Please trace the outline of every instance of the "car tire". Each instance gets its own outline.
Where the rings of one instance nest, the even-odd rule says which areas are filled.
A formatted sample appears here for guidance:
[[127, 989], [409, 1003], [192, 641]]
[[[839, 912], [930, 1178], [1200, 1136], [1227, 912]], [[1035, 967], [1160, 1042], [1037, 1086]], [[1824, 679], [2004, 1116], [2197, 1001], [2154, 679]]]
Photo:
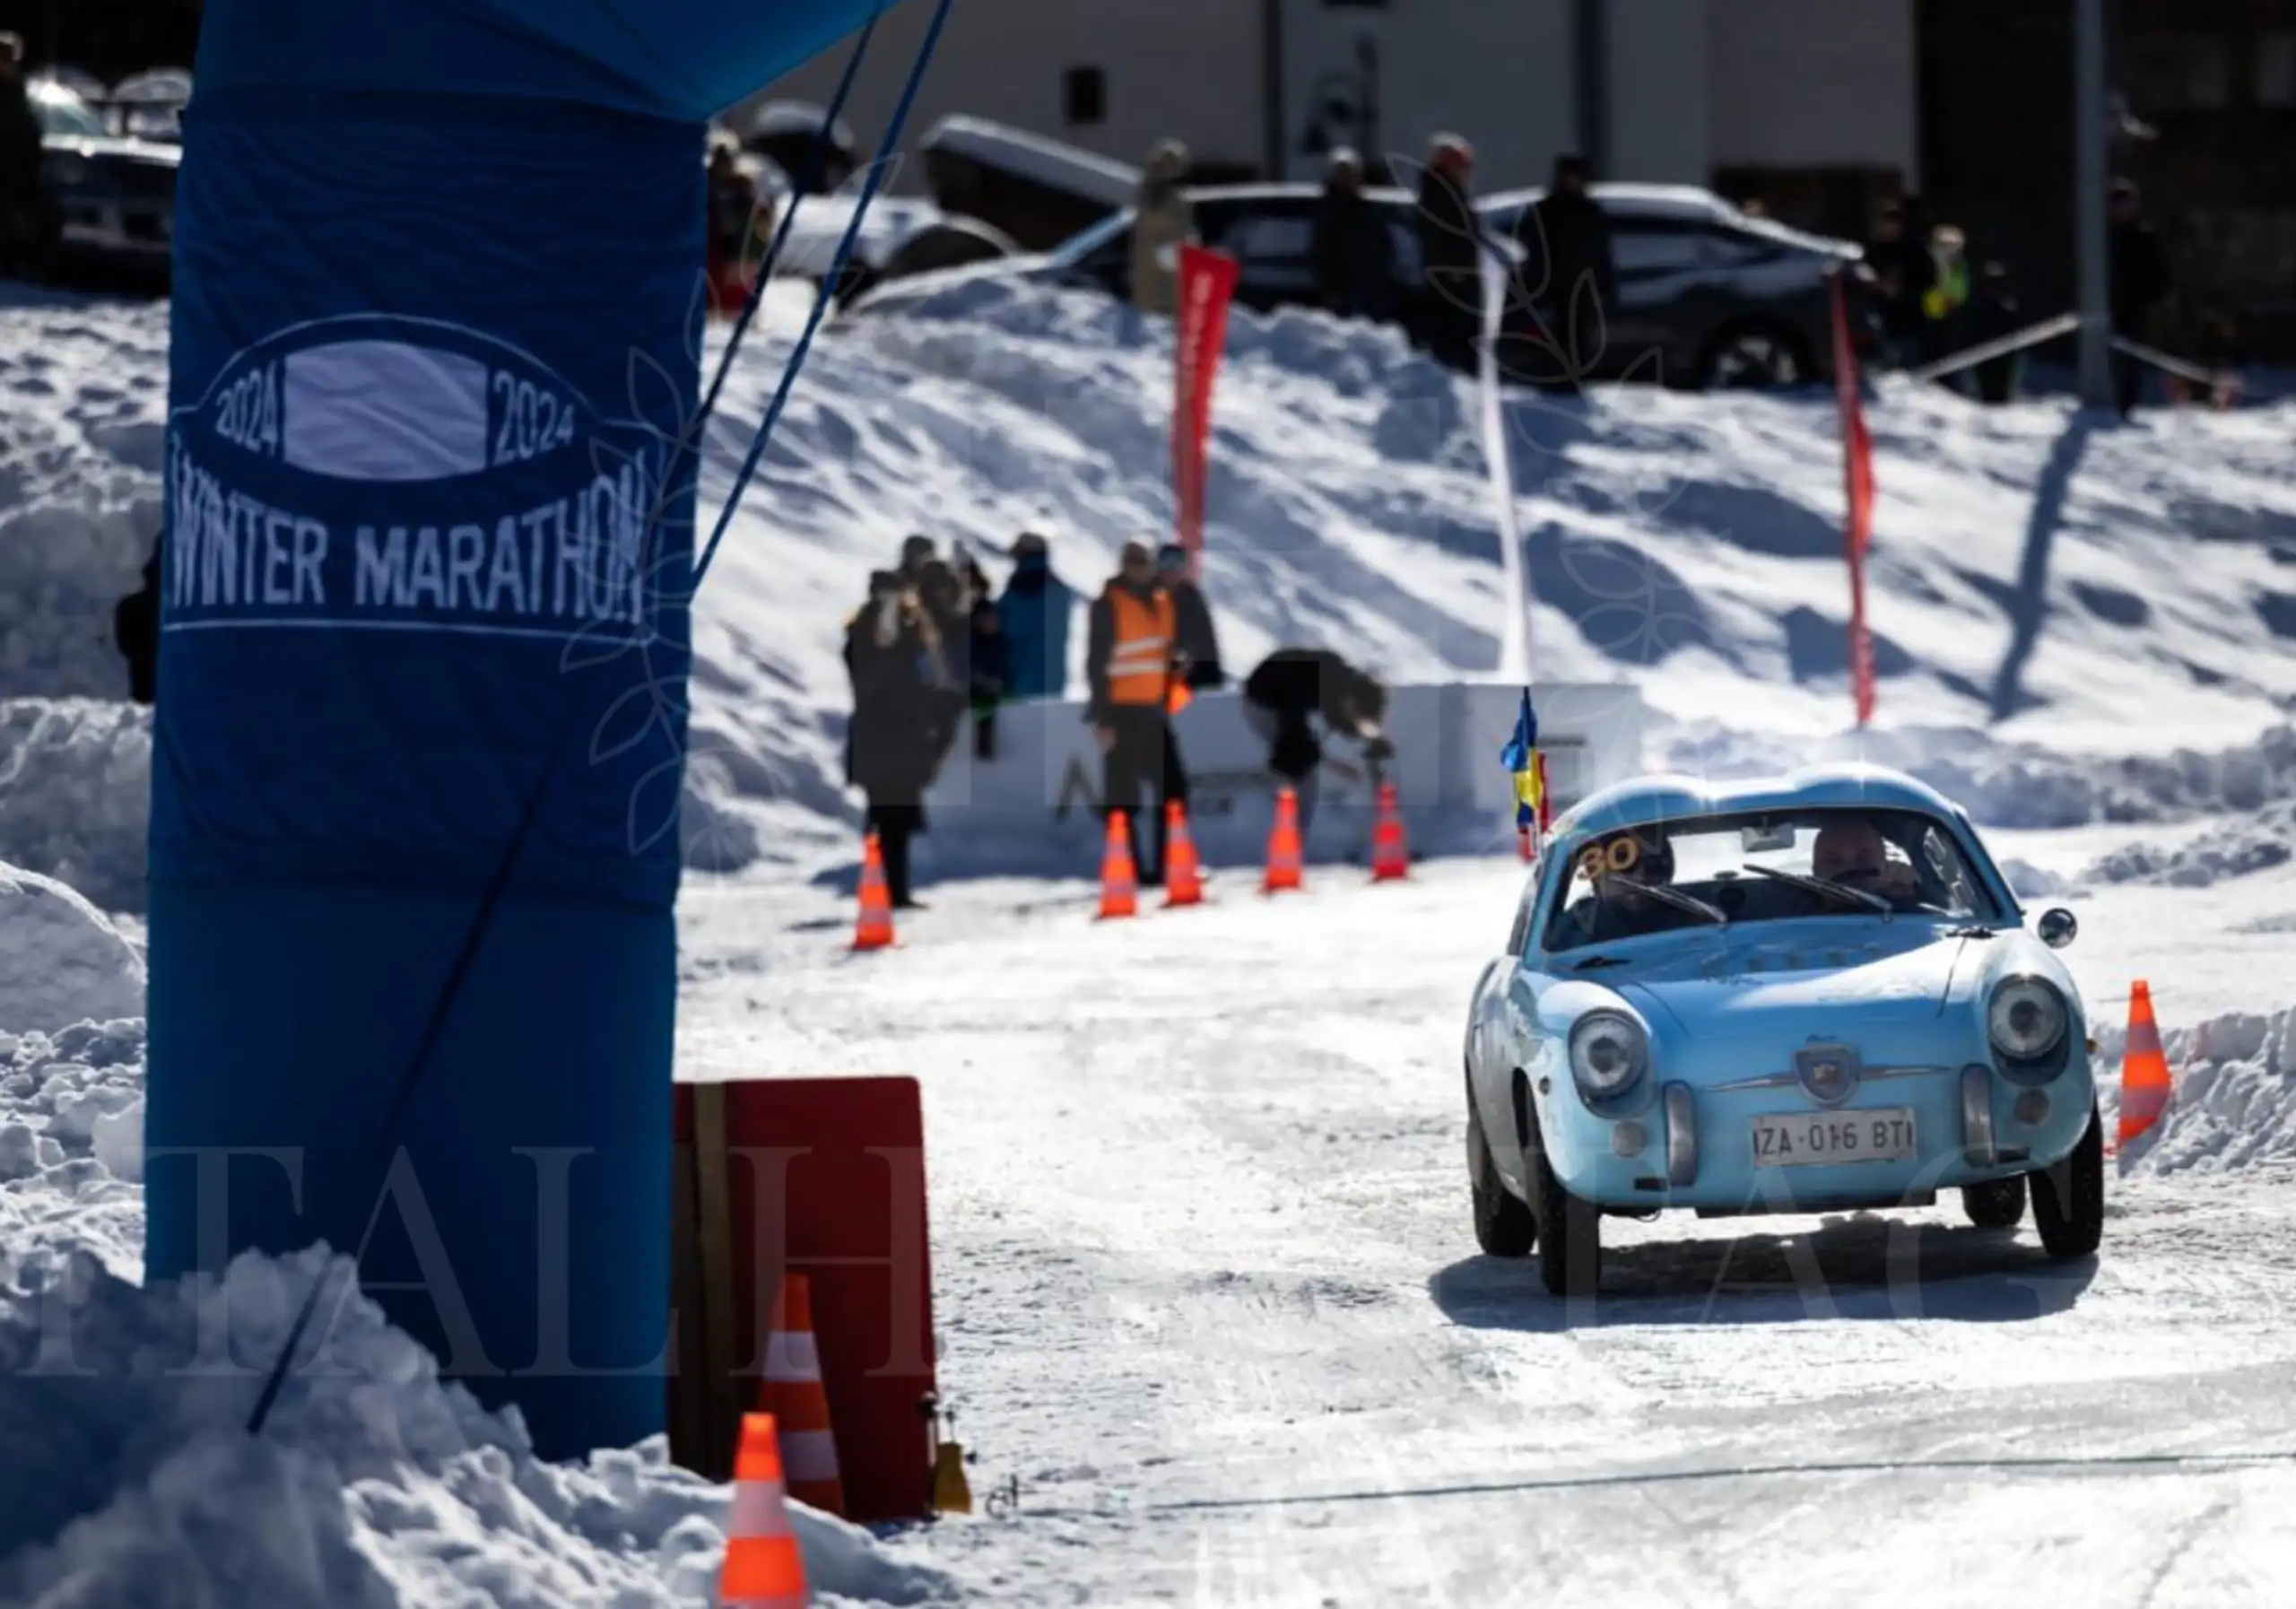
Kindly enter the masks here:
[[2033, 1217], [2045, 1249], [2054, 1260], [2071, 1261], [2094, 1255], [2101, 1240], [2104, 1211], [2103, 1194], [2104, 1168], [2101, 1122], [2092, 1102], [2091, 1120], [2079, 1143], [2062, 1162], [2031, 1175]]
[[1970, 1222], [1979, 1229], [1993, 1231], [2013, 1229], [2022, 1222], [2027, 1207], [2028, 1191], [2025, 1178], [2022, 1176], [1965, 1187], [1961, 1192], [1963, 1210]]
[[1599, 1211], [1565, 1190], [1546, 1160], [1535, 1113], [1529, 1116], [1531, 1171], [1537, 1197], [1536, 1247], [1542, 1283], [1550, 1295], [1570, 1298], [1594, 1296], [1599, 1283], [1601, 1254]]
[[1815, 368], [1801, 339], [1785, 326], [1767, 320], [1730, 326], [1709, 339], [1698, 364], [1697, 383], [1699, 390], [1781, 388], [1807, 384], [1815, 378]]
[[1498, 1170], [1470, 1091], [1466, 1141], [1474, 1234], [1479, 1248], [1488, 1256], [1520, 1259], [1532, 1250], [1536, 1239], [1536, 1221], [1529, 1206], [1509, 1191]]

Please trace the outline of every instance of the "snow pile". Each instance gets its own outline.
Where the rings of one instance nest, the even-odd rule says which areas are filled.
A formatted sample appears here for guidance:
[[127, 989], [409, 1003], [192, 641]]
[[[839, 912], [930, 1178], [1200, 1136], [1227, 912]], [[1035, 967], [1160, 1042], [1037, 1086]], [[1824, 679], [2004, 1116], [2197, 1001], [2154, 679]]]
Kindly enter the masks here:
[[[285, 1262], [242, 1257], [223, 1280], [143, 1292], [83, 1255], [38, 1259], [0, 1291], [0, 1371], [15, 1382], [0, 1406], [0, 1601], [52, 1605], [262, 1605], [264, 1609], [384, 1609], [384, 1605], [684, 1606], [713, 1601], [729, 1493], [670, 1465], [661, 1439], [568, 1465], [538, 1462], [514, 1417], [488, 1414], [348, 1284], [349, 1264], [315, 1252]], [[893, 1561], [865, 1532], [801, 1508], [794, 1513], [817, 1603], [925, 1604], [948, 1596], [937, 1573]], [[350, 1294], [322, 1308], [332, 1320], [309, 1345], [263, 1437], [243, 1430], [261, 1379], [314, 1278]]]
[[[2190, 1027], [2164, 1031], [2162, 1039], [2173, 1082], [2173, 1095], [2159, 1126], [2127, 1148], [2127, 1165], [2154, 1173], [2222, 1172], [2262, 1166], [2296, 1166], [2296, 1011], [2221, 1013]], [[2126, 1046], [2126, 1030], [2117, 1027], [2098, 1033], [2100, 1100], [2109, 1130], [2118, 1118], [2118, 1065]]]
[[[1652, 763], [1723, 775], [1855, 754], [1916, 770], [1996, 825], [2040, 827], [2246, 809], [2296, 787], [2296, 500], [2283, 462], [2295, 403], [2104, 426], [2053, 400], [1991, 410], [1891, 383], [1872, 409], [1883, 496], [1871, 583], [1882, 702], [1874, 731], [1849, 732], [1839, 448], [1828, 396], [1689, 396], [1636, 387], [1572, 399], [1519, 395], [1507, 405], [1543, 678], [1635, 681], [1654, 707]], [[684, 845], [694, 869], [722, 873], [848, 857], [857, 804], [844, 786], [841, 625], [911, 532], [964, 544], [996, 580], [1019, 532], [1048, 534], [1058, 574], [1090, 593], [1126, 540], [1170, 531], [1170, 331], [1100, 297], [983, 277], [909, 307], [839, 318], [819, 344], [700, 600]], [[1326, 645], [1398, 681], [1486, 675], [1497, 657], [1500, 568], [1472, 393], [1387, 330], [1294, 310], [1234, 317], [1217, 408], [1205, 576], [1234, 672], [1285, 644]], [[0, 316], [0, 544], [2, 693], [117, 695], [109, 616], [156, 523], [164, 314], [48, 305]], [[143, 778], [133, 734], [87, 717], [41, 763], [69, 769], [36, 808], [0, 811], [0, 855], [71, 880], [109, 909], [140, 904]], [[776, 384], [807, 301], [796, 284], [773, 294], [707, 440], [701, 516], [709, 523]], [[2157, 734], [2170, 722], [2187, 751], [2157, 752]]]
[[82, 698], [60, 700], [22, 699], [0, 700], [0, 860], [66, 882], [103, 909], [118, 911], [142, 910], [145, 898], [152, 744], [150, 712], [135, 705]]
[[141, 1016], [144, 1013], [144, 970], [135, 947], [84, 897], [55, 880], [0, 864], [0, 1031], [17, 1033], [59, 1029], [82, 1021]]
[[41, 1033], [0, 1035], [0, 1286], [48, 1256], [87, 1251], [124, 1278], [139, 1270], [144, 1231], [142, 1195], [143, 1028], [140, 1020], [78, 1023], [50, 1037]]
[[135, 590], [161, 526], [161, 481], [164, 439], [168, 310], [41, 300], [48, 304], [10, 309], [0, 333], [0, 695], [126, 697], [126, 674], [111, 637], [112, 608], [122, 595]]
[[[260, 1605], [265, 1609], [469, 1605], [686, 1605], [712, 1601], [729, 1492], [669, 1465], [664, 1441], [597, 1454], [578, 1465], [536, 1460], [514, 1415], [492, 1415], [437, 1376], [435, 1361], [353, 1292], [334, 1300], [264, 1439], [249, 1439], [240, 1427], [310, 1282], [326, 1267], [336, 1291], [351, 1292], [347, 1263], [314, 1251], [286, 1261], [242, 1257], [218, 1288], [141, 1290], [144, 1024], [121, 1021], [0, 1036], [0, 1603], [66, 1606]], [[818, 1601], [919, 1605], [948, 1596], [939, 1575], [897, 1560], [863, 1531], [801, 1509], [796, 1518]], [[201, 1350], [201, 1335], [229, 1336], [229, 1361]]]
[[2111, 883], [2148, 883], [2188, 888], [2204, 888], [2284, 865], [2296, 854], [2296, 804], [2276, 803], [2252, 815], [2213, 826], [2189, 841], [2169, 846], [2140, 841], [2126, 845], [2100, 858], [2083, 876], [2083, 881]]

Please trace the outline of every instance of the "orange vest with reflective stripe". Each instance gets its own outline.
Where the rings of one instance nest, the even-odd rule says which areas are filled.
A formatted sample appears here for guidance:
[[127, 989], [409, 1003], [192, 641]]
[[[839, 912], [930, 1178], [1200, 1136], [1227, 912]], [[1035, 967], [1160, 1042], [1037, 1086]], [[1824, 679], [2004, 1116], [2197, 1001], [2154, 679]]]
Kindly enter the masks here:
[[1121, 586], [1109, 590], [1115, 637], [1107, 669], [1109, 702], [1124, 706], [1156, 706], [1166, 703], [1169, 685], [1176, 685], [1170, 672], [1176, 629], [1176, 611], [1170, 594], [1159, 588], [1148, 603]]

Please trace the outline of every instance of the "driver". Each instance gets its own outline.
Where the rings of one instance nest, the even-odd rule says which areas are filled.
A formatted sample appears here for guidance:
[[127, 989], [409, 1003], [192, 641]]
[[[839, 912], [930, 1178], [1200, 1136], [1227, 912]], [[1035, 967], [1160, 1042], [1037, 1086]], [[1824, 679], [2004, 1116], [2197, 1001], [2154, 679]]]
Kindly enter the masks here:
[[1595, 841], [1579, 853], [1579, 873], [1591, 885], [1592, 894], [1576, 903], [1569, 913], [1587, 943], [1601, 943], [1653, 933], [1674, 925], [1679, 915], [1673, 908], [1638, 891], [1642, 886], [1672, 884], [1675, 870], [1674, 852], [1664, 832], [1654, 829], [1638, 829], [1614, 833]]
[[1911, 865], [1891, 858], [1880, 831], [1865, 816], [1852, 816], [1831, 822], [1820, 830], [1813, 843], [1812, 870], [1813, 876], [1893, 899], [1910, 899], [1918, 896], [1918, 882]]

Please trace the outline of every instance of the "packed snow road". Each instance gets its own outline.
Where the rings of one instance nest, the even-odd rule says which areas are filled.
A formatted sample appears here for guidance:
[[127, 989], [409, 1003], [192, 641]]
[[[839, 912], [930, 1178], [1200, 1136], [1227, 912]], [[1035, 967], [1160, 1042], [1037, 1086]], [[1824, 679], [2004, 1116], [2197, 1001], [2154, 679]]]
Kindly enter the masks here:
[[[1516, 869], [1492, 863], [1438, 865], [1389, 889], [1325, 870], [1305, 899], [1266, 902], [1231, 875], [1208, 908], [1098, 926], [1084, 887], [1012, 883], [941, 890], [893, 954], [848, 958], [839, 900], [815, 890], [792, 924], [787, 885], [690, 891], [683, 1076], [909, 1071], [926, 1087], [944, 1382], [985, 1489], [1018, 1477], [1018, 1512], [949, 1524], [902, 1543], [996, 1600], [1205, 1605], [1974, 1603], [2210, 1605], [2296, 1602], [2296, 1175], [2276, 1165], [2114, 1181], [2105, 1253], [2094, 1265], [2049, 1265], [2033, 1238], [1966, 1228], [1955, 1203], [1905, 1218], [1606, 1223], [1606, 1282], [1591, 1310], [1545, 1298], [1530, 1268], [1475, 1255], [1463, 1178], [1460, 1028], [1476, 965], [1501, 940]], [[2117, 917], [2167, 930], [2223, 891], [2123, 890]], [[2126, 996], [2126, 978], [2080, 972], [2092, 1002]]]

